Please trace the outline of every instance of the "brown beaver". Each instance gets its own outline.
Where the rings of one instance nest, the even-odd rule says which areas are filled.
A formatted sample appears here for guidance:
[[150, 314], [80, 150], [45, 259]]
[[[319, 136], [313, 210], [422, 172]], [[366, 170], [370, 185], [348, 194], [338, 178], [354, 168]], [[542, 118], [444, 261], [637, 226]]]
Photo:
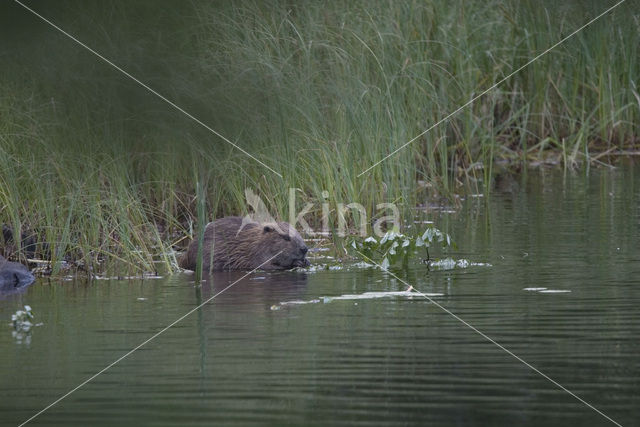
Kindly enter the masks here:
[[[225, 217], [208, 224], [205, 229], [203, 244], [203, 271], [240, 270], [252, 270], [258, 268], [265, 270], [282, 270], [308, 266], [309, 262], [305, 257], [308, 249], [299, 233], [286, 222], [260, 223], [247, 219], [239, 217]], [[181, 268], [195, 270], [198, 247], [198, 243], [195, 239], [190, 244], [186, 252], [179, 262]], [[210, 254], [213, 248], [213, 260]], [[275, 258], [267, 262], [271, 257]]]

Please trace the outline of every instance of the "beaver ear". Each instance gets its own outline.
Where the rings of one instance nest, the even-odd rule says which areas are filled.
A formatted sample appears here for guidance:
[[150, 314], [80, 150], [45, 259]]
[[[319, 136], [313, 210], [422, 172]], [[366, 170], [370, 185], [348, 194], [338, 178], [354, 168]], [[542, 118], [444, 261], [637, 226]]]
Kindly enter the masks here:
[[272, 226], [266, 225], [263, 228], [263, 233], [266, 233], [274, 231], [274, 228]]

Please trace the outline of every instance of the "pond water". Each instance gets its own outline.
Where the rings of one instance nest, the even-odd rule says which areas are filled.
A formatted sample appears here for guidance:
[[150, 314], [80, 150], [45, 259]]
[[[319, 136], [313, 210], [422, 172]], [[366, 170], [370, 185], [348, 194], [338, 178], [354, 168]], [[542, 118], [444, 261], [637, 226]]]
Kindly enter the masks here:
[[[33, 425], [265, 425], [386, 424], [450, 426], [519, 425], [614, 425], [612, 422], [424, 298], [406, 293], [406, 284], [377, 269], [352, 266], [336, 271], [253, 273], [34, 419]], [[440, 295], [431, 298], [617, 422], [626, 425], [640, 425], [640, 171], [635, 167], [570, 174], [557, 171], [532, 172], [518, 183], [521, 191], [467, 199], [459, 209], [427, 212], [423, 216], [451, 234], [458, 246], [451, 257], [487, 264], [431, 272], [420, 262], [398, 275], [421, 292]], [[117, 281], [61, 282], [40, 279], [23, 294], [0, 299], [0, 425], [18, 425], [243, 275], [229, 273], [216, 275], [199, 289], [194, 287], [192, 275], [181, 274], [161, 279]], [[33, 328], [29, 336], [14, 337], [10, 316], [26, 303], [42, 325]]]

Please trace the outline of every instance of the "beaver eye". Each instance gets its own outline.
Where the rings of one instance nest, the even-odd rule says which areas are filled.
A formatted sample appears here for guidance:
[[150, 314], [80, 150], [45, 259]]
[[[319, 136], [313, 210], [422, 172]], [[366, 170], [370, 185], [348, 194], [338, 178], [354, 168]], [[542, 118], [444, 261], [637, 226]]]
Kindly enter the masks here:
[[282, 236], [285, 241], [290, 241], [291, 239], [289, 235], [287, 234], [283, 234]]

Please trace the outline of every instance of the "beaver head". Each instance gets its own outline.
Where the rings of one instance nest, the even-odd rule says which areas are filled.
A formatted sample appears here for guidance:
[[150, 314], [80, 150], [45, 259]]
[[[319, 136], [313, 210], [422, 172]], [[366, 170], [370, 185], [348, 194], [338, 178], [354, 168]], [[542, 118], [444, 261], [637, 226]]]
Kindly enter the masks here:
[[[308, 251], [308, 249], [299, 233], [286, 222], [279, 222], [277, 223], [270, 223], [260, 224], [262, 237], [259, 239], [258, 250], [253, 252], [260, 255], [261, 263], [267, 262], [259, 268], [267, 270], [277, 270], [290, 269], [296, 267], [305, 267], [311, 265], [305, 257]], [[266, 261], [272, 257], [271, 261]]]

